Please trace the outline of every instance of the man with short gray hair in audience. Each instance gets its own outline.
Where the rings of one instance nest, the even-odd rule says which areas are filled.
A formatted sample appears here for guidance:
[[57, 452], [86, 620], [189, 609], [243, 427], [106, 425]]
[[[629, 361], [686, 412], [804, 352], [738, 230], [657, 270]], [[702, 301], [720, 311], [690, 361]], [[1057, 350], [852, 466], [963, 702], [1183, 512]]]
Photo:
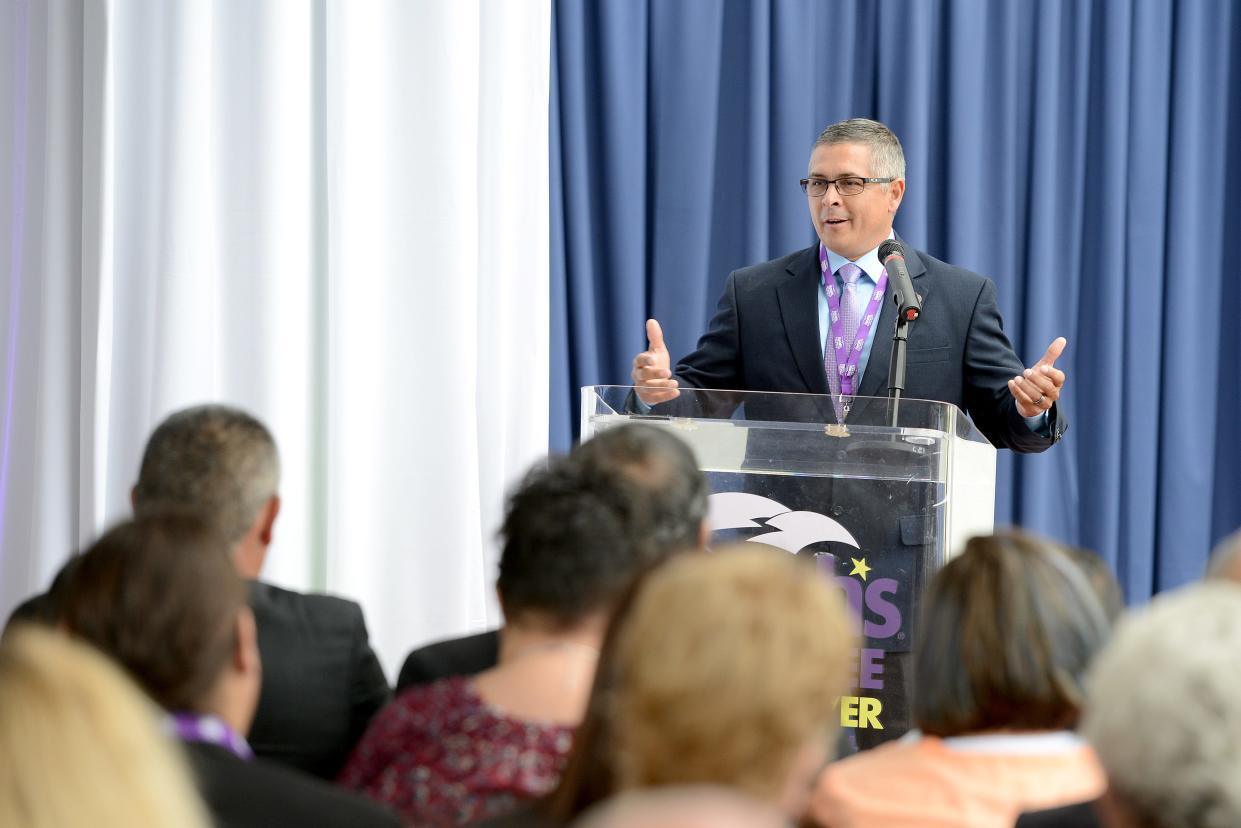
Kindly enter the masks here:
[[257, 755], [292, 765], [322, 778], [333, 779], [375, 713], [390, 697], [390, 687], [369, 641], [362, 611], [357, 603], [333, 596], [295, 592], [259, 581], [280, 509], [280, 462], [274, 437], [260, 421], [242, 410], [222, 405], [202, 405], [173, 413], [154, 430], [146, 446], [132, 500], [136, 517], [172, 510], [193, 512], [207, 519], [233, 546], [233, 566], [248, 583], [250, 606], [254, 612], [263, 667], [262, 693], [248, 739]]
[[[666, 429], [647, 424], [628, 423], [602, 431], [574, 448], [570, 455], [572, 461], [590, 474], [611, 476], [617, 485], [631, 486], [650, 517], [649, 523], [633, 530], [643, 533], [659, 555], [705, 547], [709, 537], [707, 518], [709, 488], [688, 445]], [[478, 634], [437, 642], [415, 650], [407, 656], [398, 678], [397, 691], [454, 675], [473, 675], [496, 666], [502, 644], [501, 630], [490, 630]]]
[[[387, 680], [370, 644], [361, 608], [354, 602], [332, 596], [294, 592], [259, 581], [280, 509], [280, 460], [273, 436], [261, 422], [242, 410], [222, 405], [202, 405], [175, 412], [159, 425], [148, 440], [131, 500], [136, 517], [172, 511], [195, 514], [231, 543], [234, 568], [248, 583], [249, 602], [255, 617], [263, 666], [262, 693], [250, 733], [250, 743], [258, 756], [279, 761], [329, 780], [334, 778], [377, 710], [392, 696]], [[68, 560], [47, 592], [27, 600], [8, 620], [58, 624], [60, 591], [77, 557]]]

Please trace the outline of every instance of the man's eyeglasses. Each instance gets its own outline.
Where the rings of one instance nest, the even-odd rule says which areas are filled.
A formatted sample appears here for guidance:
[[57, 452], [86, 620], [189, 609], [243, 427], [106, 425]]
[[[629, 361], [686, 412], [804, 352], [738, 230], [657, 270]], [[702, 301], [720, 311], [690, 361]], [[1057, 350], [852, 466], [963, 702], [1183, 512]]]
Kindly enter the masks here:
[[806, 178], [800, 180], [799, 184], [808, 197], [819, 198], [825, 195], [830, 185], [835, 185], [838, 193], [843, 197], [862, 193], [867, 183], [879, 184], [893, 182], [895, 178], [867, 178], [852, 176], [847, 176], [832, 180], [820, 178]]

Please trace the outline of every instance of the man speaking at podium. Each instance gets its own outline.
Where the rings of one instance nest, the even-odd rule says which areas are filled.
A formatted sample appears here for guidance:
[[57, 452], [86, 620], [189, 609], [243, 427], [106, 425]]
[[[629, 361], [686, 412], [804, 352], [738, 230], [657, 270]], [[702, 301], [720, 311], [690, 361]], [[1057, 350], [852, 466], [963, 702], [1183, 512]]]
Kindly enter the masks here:
[[[819, 245], [730, 273], [716, 312], [695, 350], [672, 368], [660, 325], [654, 318], [647, 322], [648, 349], [635, 357], [631, 376], [641, 402], [648, 407], [675, 398], [680, 388], [831, 394], [834, 419], [845, 421], [853, 398], [886, 395], [892, 336], [897, 310], [890, 298], [884, 264], [879, 259], [880, 244], [894, 237], [892, 223], [906, 189], [903, 147], [891, 129], [873, 120], [851, 119], [827, 127], [813, 144], [807, 178], [801, 181]], [[1066, 374], [1054, 366], [1067, 341], [1057, 337], [1033, 367], [1024, 368], [1003, 331], [993, 281], [908, 248], [904, 254], [913, 291], [921, 297], [921, 314], [908, 333], [906, 398], [936, 400], [962, 407], [992, 444], [1021, 452], [1041, 452], [1059, 440], [1068, 425], [1057, 404]]]
[[[864, 419], [857, 398], [887, 395], [892, 338], [898, 313], [892, 294], [920, 296], [920, 315], [907, 326], [907, 378], [902, 397], [947, 402], [965, 410], [992, 444], [1021, 452], [1041, 452], [1059, 440], [1067, 424], [1057, 404], [1066, 375], [1054, 366], [1067, 342], [1058, 337], [1030, 369], [1021, 364], [1004, 332], [991, 280], [910, 249], [902, 251], [908, 273], [892, 272], [892, 286], [879, 250], [890, 256], [893, 220], [905, 191], [905, 163], [900, 141], [885, 125], [858, 118], [828, 126], [815, 141], [803, 185], [819, 245], [730, 273], [716, 313], [694, 351], [672, 368], [658, 321], [647, 320], [648, 348], [634, 359], [632, 373], [639, 410], [728, 416], [736, 402], [729, 394], [674, 403], [680, 388], [830, 394], [830, 406], [815, 397], [748, 402], [745, 419], [848, 423]], [[903, 479], [884, 481], [797, 475], [775, 477], [757, 484], [756, 491], [789, 509], [828, 513], [856, 539], [857, 547], [831, 545], [831, 557], [817, 556], [818, 565], [856, 589], [879, 590], [885, 624], [865, 634], [855, 700], [877, 714], [865, 721], [842, 718], [852, 748], [872, 746], [901, 735], [912, 724], [910, 650], [917, 635], [918, 597], [938, 563], [935, 511], [945, 492]], [[802, 439], [803, 431], [759, 430], [760, 447], [748, 445], [743, 471], [759, 471], [770, 456], [789, 456], [789, 447], [772, 451], [773, 442]], [[856, 609], [867, 620], [876, 621], [869, 598]], [[803, 555], [826, 551], [818, 544], [800, 550]]]

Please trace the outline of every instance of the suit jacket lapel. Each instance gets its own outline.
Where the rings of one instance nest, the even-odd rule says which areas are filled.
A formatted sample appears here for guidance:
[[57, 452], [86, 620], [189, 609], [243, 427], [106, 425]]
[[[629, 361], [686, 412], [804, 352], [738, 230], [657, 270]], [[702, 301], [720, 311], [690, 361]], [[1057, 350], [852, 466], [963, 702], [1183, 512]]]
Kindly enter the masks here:
[[785, 332], [798, 369], [810, 393], [827, 394], [828, 390], [822, 356], [818, 323], [818, 291], [822, 285], [816, 247], [808, 250], [786, 269], [789, 275], [777, 288], [777, 296]]
[[[896, 307], [892, 300], [890, 286], [886, 292], [867, 364], [859, 390], [859, 396], [868, 397], [886, 397], [888, 389], [889, 373], [892, 345], [892, 339], [896, 318]], [[906, 247], [906, 261], [915, 292], [926, 299], [927, 286], [918, 280], [926, 273], [926, 268], [912, 248]], [[857, 412], [861, 408], [855, 407], [852, 411]]]

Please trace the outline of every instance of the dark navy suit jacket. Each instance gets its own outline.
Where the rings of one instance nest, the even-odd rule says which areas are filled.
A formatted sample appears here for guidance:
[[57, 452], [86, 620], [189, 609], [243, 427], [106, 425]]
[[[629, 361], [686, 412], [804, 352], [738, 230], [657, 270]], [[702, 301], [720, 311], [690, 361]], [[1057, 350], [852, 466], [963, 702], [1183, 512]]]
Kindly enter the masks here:
[[[1059, 440], [1068, 424], [1056, 405], [1050, 411], [1046, 436], [1033, 432], [1018, 412], [1006, 382], [1024, 369], [1003, 330], [993, 281], [906, 247], [906, 258], [913, 286], [924, 302], [922, 316], [912, 325], [908, 340], [905, 398], [935, 400], [954, 404], [968, 413], [978, 428], [994, 445], [1022, 452], [1041, 452]], [[673, 371], [681, 387], [828, 394], [818, 326], [818, 293], [822, 287], [817, 245], [771, 261], [737, 270], [730, 274], [716, 312], [695, 351], [681, 360]], [[859, 393], [861, 397], [886, 397], [896, 308], [885, 300]], [[836, 417], [830, 406], [820, 406], [823, 420], [831, 423]]]

